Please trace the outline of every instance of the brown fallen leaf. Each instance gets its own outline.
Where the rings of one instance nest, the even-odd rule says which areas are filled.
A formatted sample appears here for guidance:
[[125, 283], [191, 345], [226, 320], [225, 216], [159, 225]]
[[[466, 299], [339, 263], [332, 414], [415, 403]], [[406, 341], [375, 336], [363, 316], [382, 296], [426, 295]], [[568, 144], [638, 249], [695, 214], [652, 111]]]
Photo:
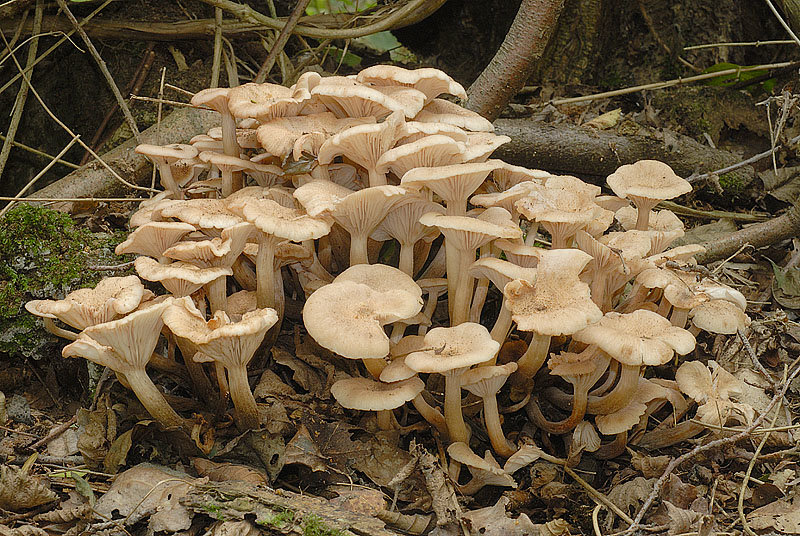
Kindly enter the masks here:
[[224, 462], [220, 463], [201, 458], [192, 458], [192, 463], [199, 476], [203, 477], [207, 477], [212, 481], [226, 481], [230, 480], [248, 482], [256, 484], [269, 484], [268, 478], [265, 474], [245, 465]]
[[214, 524], [208, 533], [211, 536], [257, 536], [262, 533], [254, 524], [247, 520], [242, 520], [240, 521], [221, 521]]
[[792, 501], [781, 499], [773, 502], [767, 505], [750, 512], [747, 516], [748, 521], [751, 529], [755, 531], [766, 531], [773, 530], [783, 534], [800, 534], [800, 499], [796, 498]]
[[479, 534], [483, 536], [531, 536], [535, 535], [546, 536], [554, 536], [562, 534], [569, 534], [569, 527], [562, 519], [554, 520], [545, 524], [534, 524], [526, 514], [522, 513], [515, 519], [510, 517], [506, 511], [509, 501], [507, 497], [501, 497], [494, 506], [471, 511], [463, 516], [471, 530], [473, 534]]
[[49, 483], [45, 477], [28, 474], [28, 472], [3, 464], [0, 468], [0, 509], [17, 512], [46, 504], [54, 501], [59, 498], [50, 488]]

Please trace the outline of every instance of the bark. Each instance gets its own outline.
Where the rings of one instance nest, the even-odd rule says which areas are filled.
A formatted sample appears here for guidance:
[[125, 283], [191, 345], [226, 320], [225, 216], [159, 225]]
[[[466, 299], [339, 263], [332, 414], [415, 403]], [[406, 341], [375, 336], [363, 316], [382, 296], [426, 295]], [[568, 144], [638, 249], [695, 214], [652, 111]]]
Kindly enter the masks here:
[[[689, 137], [673, 133], [668, 141], [659, 131], [642, 129], [645, 135], [622, 136], [610, 131], [600, 131], [593, 129], [563, 124], [548, 124], [526, 119], [500, 119], [495, 122], [496, 134], [509, 135], [513, 141], [500, 147], [492, 156], [513, 164], [542, 169], [555, 173], [600, 177], [602, 181], [620, 165], [632, 163], [641, 159], [653, 159], [660, 160], [670, 165], [679, 176], [687, 177], [696, 172], [709, 172], [737, 163], [741, 160], [731, 153], [703, 145]], [[751, 166], [745, 166], [720, 177], [721, 185], [735, 194], [744, 190], [756, 174]]]
[[519, 91], [524, 85], [538, 60], [540, 59], [557, 23], [559, 14], [563, 8], [564, 0], [523, 0], [512, 25], [498, 51], [485, 69], [469, 89], [468, 108], [492, 120], [498, 118], [506, 105]]
[[[37, 197], [58, 198], [120, 196], [129, 194], [129, 189], [117, 181], [98, 162], [91, 162], [33, 194]], [[160, 129], [155, 125], [142, 132], [141, 137], [142, 143], [160, 144], [185, 143], [193, 136], [220, 124], [221, 120], [218, 113], [191, 108], [182, 108], [173, 112], [162, 120]], [[103, 155], [103, 159], [124, 178], [130, 182], [142, 185], [149, 185], [151, 174], [151, 164], [146, 158], [134, 152], [136, 141], [132, 139]]]
[[759, 248], [780, 242], [800, 235], [800, 201], [782, 215], [778, 217], [768, 221], [751, 225], [727, 236], [702, 244], [706, 249], [706, 253], [696, 256], [698, 263], [705, 264], [726, 258], [733, 254], [746, 244]]

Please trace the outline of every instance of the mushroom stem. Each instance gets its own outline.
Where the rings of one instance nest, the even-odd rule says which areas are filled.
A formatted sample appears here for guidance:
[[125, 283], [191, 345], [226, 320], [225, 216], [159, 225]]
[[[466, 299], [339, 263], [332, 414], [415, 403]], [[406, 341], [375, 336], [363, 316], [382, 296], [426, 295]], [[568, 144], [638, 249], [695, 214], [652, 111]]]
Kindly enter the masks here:
[[366, 234], [352, 234], [350, 238], [350, 267], [359, 264], [369, 264], [368, 253], [368, 243]]
[[373, 166], [373, 168], [368, 168], [368, 179], [370, 187], [378, 186], [382, 186], [387, 184], [387, 179], [385, 173], [380, 173], [376, 171]]
[[226, 277], [223, 276], [204, 286], [209, 303], [211, 315], [217, 311], [225, 311], [227, 308], [227, 298]]
[[[507, 307], [505, 298], [503, 298], [499, 314], [491, 331], [492, 339], [496, 341], [502, 345], [508, 337], [508, 334], [512, 324], [512, 313]], [[487, 362], [487, 364], [495, 365], [496, 356], [492, 361]]]
[[519, 401], [532, 391], [533, 385], [533, 378], [543, 364], [548, 354], [551, 339], [551, 335], [542, 335], [533, 331], [532, 339], [526, 351], [517, 363], [518, 367], [517, 371], [510, 377], [512, 385], [510, 396], [513, 401]]
[[526, 406], [526, 410], [529, 417], [534, 423], [538, 427], [546, 432], [559, 435], [564, 434], [574, 429], [583, 419], [585, 415], [588, 401], [587, 398], [588, 393], [586, 389], [576, 389], [573, 395], [572, 402], [572, 410], [570, 416], [560, 421], [553, 422], [546, 419], [542, 413], [538, 401], [538, 396], [534, 396]]
[[258, 242], [259, 246], [256, 261], [257, 286], [256, 293], [257, 306], [259, 309], [268, 308], [274, 308], [276, 279], [275, 275], [274, 261], [275, 241], [271, 236], [264, 233], [260, 233]]
[[445, 378], [445, 391], [444, 416], [447, 426], [449, 438], [453, 442], [463, 442], [468, 444], [469, 438], [469, 433], [463, 418], [461, 402], [461, 383], [460, 376], [464, 369], [460, 368], [449, 371], [444, 374]]
[[235, 119], [230, 112], [225, 113], [221, 113], [222, 121], [223, 150], [226, 155], [236, 157], [240, 157], [240, 148], [236, 136], [236, 124]]
[[448, 437], [448, 430], [444, 416], [436, 409], [429, 404], [420, 393], [412, 400], [413, 405], [424, 419], [430, 424], [435, 427], [441, 436], [446, 440]]
[[[431, 289], [428, 294], [428, 298], [426, 303], [422, 312], [428, 319], [432, 321], [438, 302], [440, 291], [436, 289]], [[421, 324], [418, 329], [418, 335], [424, 335], [427, 333], [428, 327]]]
[[621, 409], [630, 402], [638, 386], [640, 367], [635, 365], [620, 364], [621, 367], [617, 384], [611, 392], [601, 397], [589, 397], [588, 405], [586, 409], [587, 413], [595, 415], [605, 415], [613, 413]]
[[595, 453], [595, 458], [603, 460], [615, 458], [625, 452], [627, 442], [628, 434], [627, 430], [615, 435], [615, 439], [609, 443], [603, 444], [600, 447]]
[[158, 159], [158, 166], [160, 175], [160, 179], [163, 187], [174, 194], [176, 199], [184, 199], [183, 193], [173, 176], [169, 164], [163, 159]]
[[47, 331], [56, 336], [69, 340], [73, 341], [78, 338], [78, 334], [69, 330], [63, 329], [57, 326], [53, 318], [42, 317], [44, 322], [44, 326]]
[[475, 255], [475, 250], [458, 251], [458, 263], [456, 268], [458, 277], [455, 289], [454, 301], [451, 318], [451, 326], [456, 326], [469, 320], [470, 304], [472, 298], [474, 282], [474, 278], [469, 273], [469, 268], [474, 261]]
[[672, 311], [669, 318], [672, 325], [680, 328], [684, 328], [688, 319], [689, 309], [673, 307]]
[[400, 246], [399, 261], [398, 268], [408, 275], [412, 277], [414, 276], [414, 244], [401, 243]]
[[495, 393], [491, 395], [483, 398], [484, 408], [484, 422], [493, 448], [498, 455], [507, 458], [514, 454], [518, 450], [506, 438], [502, 429]]
[[362, 360], [369, 373], [377, 380], [379, 380], [381, 373], [386, 366], [387, 362], [383, 359], [377, 358], [366, 358]]
[[255, 290], [257, 287], [257, 277], [247, 261], [245, 260], [244, 256], [240, 256], [234, 262], [232, 266], [233, 275], [237, 283], [245, 290]]
[[534, 246], [538, 233], [539, 222], [534, 221], [530, 221], [528, 227], [524, 242], [525, 246]]
[[392, 410], [381, 410], [377, 412], [377, 420], [378, 428], [383, 431], [394, 430], [398, 428], [399, 424], [396, 419]]
[[457, 249], [454, 245], [450, 244], [445, 239], [446, 275], [448, 285], [447, 298], [449, 314], [451, 321], [451, 326], [457, 325], [454, 318], [454, 304], [461, 273], [459, 272], [461, 251]]
[[241, 431], [245, 431], [259, 428], [260, 421], [256, 402], [249, 385], [246, 366], [236, 366], [227, 369], [231, 398], [235, 408], [236, 422], [237, 428]]
[[189, 378], [186, 368], [182, 366], [174, 360], [167, 358], [160, 354], [154, 352], [151, 356], [148, 362], [148, 365], [162, 372], [173, 375], [180, 379], [185, 380]]
[[125, 372], [124, 377], [131, 389], [148, 412], [166, 429], [186, 427], [186, 421], [175, 412], [143, 369], [131, 369]]
[[214, 391], [201, 363], [196, 362], [193, 357], [196, 352], [194, 345], [187, 339], [175, 337], [176, 342], [180, 350], [195, 393], [200, 400], [206, 401], [210, 401], [210, 405], [215, 405], [219, 402], [217, 395]]
[[649, 229], [649, 215], [651, 210], [658, 204], [659, 200], [657, 199], [651, 199], [637, 196], [629, 195], [629, 199], [637, 206], [637, 221], [635, 226], [635, 230], [646, 231]]

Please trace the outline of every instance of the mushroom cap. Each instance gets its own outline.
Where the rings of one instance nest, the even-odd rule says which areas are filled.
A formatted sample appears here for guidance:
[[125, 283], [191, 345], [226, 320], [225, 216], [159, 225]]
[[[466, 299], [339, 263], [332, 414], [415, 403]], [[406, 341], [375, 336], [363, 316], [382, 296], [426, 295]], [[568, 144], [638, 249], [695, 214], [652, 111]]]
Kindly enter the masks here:
[[225, 200], [217, 199], [193, 199], [172, 202], [161, 209], [161, 216], [175, 218], [203, 229], [224, 229], [242, 222], [242, 219], [229, 211]]
[[540, 254], [546, 250], [543, 248], [522, 244], [515, 241], [499, 239], [493, 244], [501, 249], [509, 261], [519, 266], [527, 268], [534, 268], [538, 265]]
[[[383, 329], [383, 325], [416, 315], [422, 309], [422, 299], [402, 290], [392, 290], [385, 292], [379, 292], [364, 284], [351, 281], [341, 281], [322, 286], [310, 295], [303, 309], [303, 318], [306, 329], [319, 345], [344, 357], [354, 359], [382, 358], [389, 354], [390, 342]], [[342, 334], [351, 334], [344, 338]]]
[[125, 317], [85, 328], [76, 341], [66, 346], [62, 351], [63, 358], [79, 356], [122, 373], [134, 370], [143, 370], [150, 359], [158, 341], [163, 324], [162, 314], [173, 302], [175, 298], [167, 298], [161, 301], [153, 300], [143, 307], [126, 315]]
[[422, 291], [419, 285], [408, 275], [398, 268], [381, 264], [358, 264], [350, 267], [341, 273], [334, 279], [333, 283], [348, 281], [365, 285], [375, 291], [382, 293], [396, 291], [401, 291], [417, 299], [421, 299]]
[[373, 121], [373, 118], [354, 118], [340, 119], [330, 112], [309, 115], [275, 118], [261, 124], [256, 131], [260, 144], [269, 154], [283, 158], [292, 153], [295, 144], [301, 136], [308, 134], [324, 134], [326, 138], [353, 126]]
[[501, 166], [498, 160], [490, 160], [482, 163], [468, 163], [431, 167], [421, 167], [409, 170], [401, 177], [401, 185], [419, 188], [426, 187], [434, 192], [447, 202], [458, 200], [466, 200], [484, 181], [489, 173]]
[[244, 313], [240, 321], [232, 322], [224, 311], [217, 311], [208, 322], [189, 297], [174, 300], [163, 314], [163, 321], [175, 335], [189, 340], [196, 345], [202, 356], [195, 356], [195, 361], [211, 359], [220, 362], [227, 367], [246, 366], [261, 343], [266, 333], [279, 320], [276, 311], [270, 308], [258, 309]]
[[311, 90], [313, 100], [322, 104], [339, 118], [354, 117], [373, 117], [381, 119], [396, 111], [402, 112], [405, 117], [412, 118], [421, 110], [425, 102], [425, 94], [412, 88], [390, 86], [374, 87], [363, 86], [354, 81], [352, 85], [322, 83]]
[[593, 201], [601, 192], [601, 187], [588, 183], [576, 177], [568, 175], [551, 175], [544, 180], [544, 187], [550, 189], [557, 189], [570, 191], [588, 198]]
[[699, 404], [695, 418], [707, 424], [714, 426], [723, 426], [731, 415], [736, 412], [744, 416], [746, 422], [751, 422], [754, 415], [754, 410], [750, 405], [743, 403], [736, 403], [732, 399], [742, 395], [743, 387], [742, 381], [727, 371], [714, 361], [710, 360], [707, 367], [697, 361], [686, 362], [681, 365], [676, 372], [676, 380], [680, 389]]
[[578, 452], [582, 451], [591, 452], [595, 452], [601, 447], [601, 439], [594, 426], [590, 421], [583, 420], [574, 428], [572, 436], [572, 442], [570, 448], [570, 452]]
[[167, 190], [161, 192], [152, 198], [143, 200], [139, 205], [138, 210], [132, 214], [129, 223], [130, 228], [134, 229], [146, 223], [153, 221], [161, 221], [164, 219], [160, 212], [161, 207], [165, 206], [173, 201], [171, 192]]
[[[404, 357], [399, 357], [394, 359], [381, 371], [380, 380], [383, 382], [391, 383], [405, 380], [413, 377], [417, 375], [417, 372], [406, 366]], [[395, 351], [394, 346], [391, 352]], [[421, 335], [420, 338], [424, 338]]]
[[462, 387], [477, 396], [484, 398], [488, 396], [494, 396], [502, 387], [505, 383], [508, 377], [517, 370], [517, 363], [511, 362], [504, 365], [486, 366], [474, 368], [464, 372], [461, 376], [461, 381]]
[[581, 250], [567, 249], [561, 250], [549, 250], [542, 253], [537, 268], [537, 278], [535, 284], [522, 280], [514, 280], [505, 285], [503, 292], [506, 298], [506, 305], [512, 313], [512, 317], [520, 330], [536, 332], [543, 335], [568, 335], [580, 330], [602, 318], [602, 312], [591, 299], [589, 286], [578, 279], [578, 274], [592, 258]]
[[238, 118], [253, 118], [263, 122], [273, 118], [297, 115], [310, 97], [307, 91], [295, 93], [288, 87], [267, 83], [260, 84], [256, 83], [247, 83], [230, 89], [228, 95], [228, 106], [232, 114]]
[[449, 94], [465, 100], [467, 96], [464, 87], [442, 71], [432, 68], [423, 68], [412, 70], [392, 65], [376, 65], [360, 71], [356, 77], [357, 82], [376, 86], [385, 85], [400, 85], [414, 88], [424, 93], [427, 102], [442, 94]]
[[195, 107], [205, 106], [214, 110], [222, 114], [226, 114], [230, 113], [228, 109], [228, 93], [231, 88], [206, 88], [194, 94], [190, 102]]
[[307, 240], [317, 239], [328, 234], [331, 227], [330, 222], [320, 218], [313, 218], [301, 210], [285, 207], [270, 199], [243, 198], [229, 203], [228, 207], [233, 213], [238, 214], [252, 224], [263, 233], [283, 239], [299, 242]]
[[518, 183], [503, 191], [475, 195], [471, 197], [470, 202], [474, 205], [486, 207], [499, 206], [507, 210], [512, 213], [518, 213], [516, 209], [515, 203], [522, 198], [528, 196], [532, 191], [542, 187], [539, 181], [524, 181]]
[[149, 222], [139, 227], [127, 236], [126, 240], [117, 245], [115, 249], [116, 254], [136, 253], [160, 258], [166, 250], [179, 241], [188, 233], [195, 231], [195, 227], [189, 223], [179, 222]]
[[662, 200], [671, 199], [692, 191], [692, 186], [688, 181], [676, 175], [669, 165], [655, 160], [641, 160], [635, 163], [621, 166], [612, 174], [608, 176], [607, 183], [617, 196], [628, 198], [642, 198]]
[[600, 321], [574, 334], [573, 338], [578, 341], [599, 346], [604, 351], [621, 363], [633, 366], [650, 365], [654, 366], [670, 362], [675, 352], [682, 356], [695, 348], [695, 338], [691, 333], [684, 329], [673, 326], [670, 321], [654, 312], [640, 309], [631, 313], [623, 314], [612, 312], [606, 313]]
[[522, 182], [533, 181], [533, 182], [542, 183], [552, 175], [548, 172], [541, 170], [531, 169], [506, 163], [501, 161], [501, 165], [492, 172], [491, 176], [487, 181], [484, 188], [486, 193], [501, 192], [505, 191]]
[[464, 153], [463, 161], [468, 162], [483, 162], [487, 160], [498, 147], [511, 141], [510, 136], [500, 135], [496, 135], [490, 132], [469, 133]]
[[135, 269], [141, 278], [148, 281], [159, 281], [173, 295], [177, 297], [189, 296], [201, 287], [219, 278], [232, 275], [232, 270], [227, 267], [201, 267], [185, 262], [180, 261], [168, 264], [160, 263], [154, 259], [140, 255], [134, 262]]
[[701, 303], [690, 310], [689, 316], [696, 327], [708, 332], [718, 334], [735, 334], [740, 330], [745, 329], [750, 323], [749, 317], [734, 303], [730, 301], [722, 299], [712, 300]]
[[385, 383], [366, 378], [349, 378], [337, 381], [331, 387], [331, 394], [344, 408], [367, 411], [378, 411], [395, 409], [412, 400], [423, 390], [425, 386], [423, 381], [417, 377], [413, 377], [392, 383]]
[[141, 154], [155, 160], [155, 159], [162, 160], [167, 163], [171, 163], [183, 159], [190, 159], [198, 156], [198, 150], [191, 145], [185, 144], [154, 145], [150, 144], [138, 144], [135, 150], [136, 153]]
[[427, 123], [415, 121], [406, 121], [401, 128], [397, 143], [398, 146], [414, 142], [427, 136], [436, 135], [443, 135], [451, 138], [455, 141], [463, 143], [467, 141], [467, 132], [456, 126], [444, 123]]
[[390, 115], [385, 121], [375, 124], [361, 124], [341, 130], [322, 144], [317, 155], [317, 159], [320, 164], [330, 164], [336, 156], [343, 155], [365, 168], [373, 170], [381, 156], [391, 148], [400, 134], [403, 123], [403, 115], [399, 111]]
[[419, 222], [420, 217], [429, 212], [444, 213], [445, 209], [437, 203], [431, 202], [425, 197], [409, 193], [390, 209], [383, 220], [371, 235], [374, 240], [385, 241], [395, 238], [402, 244], [413, 244], [420, 240], [424, 240], [430, 243], [440, 234], [438, 228], [426, 227]]
[[[651, 210], [648, 223], [649, 229], [664, 232], [669, 231], [684, 230], [684, 224], [671, 210], [666, 210], [652, 211]], [[631, 230], [635, 228], [637, 217], [637, 210], [631, 206], [627, 205], [615, 211], [615, 218], [625, 230]]]
[[478, 132], [493, 132], [494, 128], [493, 124], [485, 118], [475, 112], [466, 109], [452, 102], [442, 99], [434, 98], [423, 107], [414, 117], [415, 121], [431, 123], [447, 123], [469, 131]]
[[522, 237], [522, 230], [511, 220], [511, 216], [506, 210], [499, 207], [493, 207], [486, 210], [476, 218], [465, 216], [450, 216], [434, 212], [425, 214], [418, 220], [421, 224], [430, 227], [438, 227], [449, 243], [454, 243], [459, 250], [474, 250], [497, 238], [518, 239]]
[[241, 320], [242, 316], [246, 313], [257, 309], [257, 294], [255, 291], [245, 290], [236, 292], [227, 297], [227, 308], [226, 312], [230, 315], [231, 320], [237, 321]]
[[62, 300], [36, 300], [28, 301], [25, 305], [26, 310], [35, 315], [47, 318], [56, 318], [76, 329], [82, 330], [93, 325], [107, 322], [129, 313], [137, 308], [145, 296], [145, 289], [137, 275], [122, 277], [114, 277], [104, 278], [93, 288], [78, 289], [70, 293]]
[[508, 282], [516, 279], [523, 280], [533, 283], [536, 279], [537, 270], [534, 268], [529, 268], [521, 267], [511, 262], [502, 260], [494, 257], [482, 257], [474, 262], [470, 267], [469, 272], [474, 277], [487, 277], [498, 289], [502, 290]]
[[625, 406], [619, 410], [613, 413], [605, 415], [596, 415], [595, 422], [600, 433], [604, 435], [613, 435], [621, 433], [631, 429], [639, 423], [641, 418], [647, 411], [647, 403], [657, 399], [666, 399], [667, 395], [665, 388], [654, 383], [644, 378], [639, 378], [639, 382], [636, 390], [630, 402]]
[[251, 164], [249, 161], [238, 157], [212, 151], [202, 151], [198, 156], [201, 161], [216, 166], [222, 170], [227, 169], [233, 172], [247, 169]]
[[733, 288], [709, 278], [704, 278], [697, 284], [692, 287], [695, 292], [704, 294], [713, 300], [719, 299], [729, 301], [735, 304], [744, 312], [747, 306], [747, 300], [741, 292]]
[[432, 349], [413, 352], [406, 356], [405, 362], [408, 367], [419, 372], [430, 373], [434, 372], [442, 374], [455, 369], [467, 368], [491, 359], [499, 352], [500, 345], [492, 339], [488, 330], [482, 325], [470, 322], [466, 322], [454, 327], [437, 327], [427, 332], [425, 336], [425, 346]]
[[414, 168], [454, 164], [466, 161], [464, 144], [456, 141], [451, 137], [444, 135], [430, 135], [413, 142], [404, 144], [384, 152], [377, 161], [375, 165], [376, 170], [381, 173], [386, 173], [390, 171], [397, 177], [402, 177], [405, 173]]
[[206, 267], [215, 266], [232, 266], [241, 253], [254, 230], [253, 225], [247, 222], [241, 221], [234, 226], [223, 229], [220, 236], [209, 240], [189, 241], [179, 242], [162, 253], [165, 257]]
[[487, 449], [484, 458], [481, 458], [470, 449], [469, 446], [462, 442], [455, 442], [448, 447], [447, 451], [452, 459], [469, 467], [473, 476], [473, 480], [479, 481], [484, 485], [509, 487], [516, 488], [517, 484], [511, 476], [503, 469], [499, 465]]
[[585, 226], [592, 220], [598, 217], [602, 209], [598, 206], [588, 197], [570, 190], [539, 188], [530, 191], [529, 195], [518, 200], [515, 204], [517, 210], [529, 220], [548, 223], [565, 223]]

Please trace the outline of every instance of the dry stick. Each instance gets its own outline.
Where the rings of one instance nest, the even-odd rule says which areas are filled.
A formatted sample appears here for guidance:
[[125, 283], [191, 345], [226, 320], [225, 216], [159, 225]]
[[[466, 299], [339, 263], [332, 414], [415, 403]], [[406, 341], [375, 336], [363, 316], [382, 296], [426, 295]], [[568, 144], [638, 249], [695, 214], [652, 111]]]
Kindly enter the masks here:
[[130, 99], [133, 100], [166, 104], [172, 106], [185, 107], [194, 108], [207, 109], [209, 108], [199, 107], [195, 106], [190, 103], [150, 97], [134, 95], [130, 95]]
[[[143, 198], [122, 198], [100, 197], [25, 197], [23, 201], [30, 202], [41, 202], [45, 203], [68, 202], [140, 202], [144, 200]], [[0, 201], [16, 201], [21, 198], [6, 196], [0, 196]]]
[[270, 51], [253, 80], [256, 84], [265, 82], [278, 56], [283, 50], [285, 45], [303, 13], [311, 0], [298, 0], [292, 12], [277, 37]]
[[493, 58], [469, 89], [467, 107], [492, 121], [497, 118], [510, 100], [522, 89], [536, 62], [540, 59], [553, 32], [564, 4], [564, 0], [523, 0], [515, 18], [503, 42]]
[[[156, 138], [156, 145], [161, 145], [161, 123], [162, 119], [163, 103], [159, 102], [157, 106]], [[166, 71], [166, 67], [162, 67], [158, 97], [159, 99], [163, 99], [164, 95], [164, 88]], [[156, 181], [156, 170], [157, 166], [153, 166], [151, 177], [150, 187], [155, 189]], [[137, 89], [134, 93], [138, 93]]]
[[707, 264], [728, 257], [744, 246], [749, 245], [755, 248], [764, 247], [800, 235], [800, 200], [782, 215], [767, 221], [751, 225], [728, 235], [702, 244], [706, 249], [705, 253], [697, 255], [697, 261], [701, 264]]
[[[117, 180], [126, 186], [133, 189], [143, 191], [152, 191], [152, 189], [132, 184], [125, 180], [87, 145], [80, 139], [79, 135], [76, 134], [51, 111], [39, 94], [35, 87], [31, 84], [30, 79], [14, 56], [12, 54], [12, 58], [20, 74], [28, 84], [32, 93], [50, 118], [71, 136], [76, 139], [83, 148], [89, 151], [96, 160]], [[8, 48], [8, 42], [5, 37], [0, 31], [0, 37]]]
[[31, 450], [35, 450], [39, 447], [48, 443], [63, 433], [77, 422], [77, 416], [73, 416], [71, 419], [53, 428], [47, 436], [31, 444], [27, 448]]
[[[314, 38], [347, 39], [362, 37], [370, 34], [392, 29], [397, 25], [404, 23], [417, 9], [424, 9], [430, 13], [442, 5], [445, 0], [412, 0], [385, 16], [380, 17], [378, 21], [354, 28], [340, 29], [331, 29], [302, 25], [296, 25], [292, 33]], [[262, 25], [279, 31], [285, 26], [285, 22], [265, 15], [246, 5], [229, 0], [200, 0], [207, 4], [221, 8], [237, 17], [243, 21]]]
[[225, 64], [225, 68], [228, 80], [228, 87], [236, 87], [240, 84], [238, 71], [236, 66], [237, 62], [233, 47], [231, 42], [223, 37], [223, 43], [228, 46], [229, 51], [223, 48], [223, 59]]
[[[550, 100], [547, 104], [557, 105], [589, 101], [634, 93], [639, 91], [661, 89], [722, 76], [757, 70], [764, 70], [790, 67], [798, 64], [800, 62], [782, 62], [778, 63], [766, 64], [754, 66], [742, 67], [729, 69], [682, 78], [619, 89], [595, 94], [576, 97]], [[528, 87], [523, 87], [521, 93], [529, 93], [534, 91], [538, 88]]]
[[29, 181], [18, 193], [0, 212], [0, 218], [7, 213], [17, 200], [22, 199], [22, 197], [31, 186], [57, 163], [57, 159], [64, 155], [78, 140], [79, 135], [71, 140], [53, 160], [52, 160]]
[[[30, 67], [14, 76], [0, 88], [0, 93], [4, 92], [4, 91], [23, 75], [27, 75], [30, 70], [37, 64], [44, 59], [66, 41], [70, 40], [70, 36], [77, 30], [72, 29], [48, 49], [40, 56], [36, 60]], [[114, 0], [105, 0], [100, 6], [81, 21], [78, 26], [82, 27], [90, 21], [97, 14]]]
[[[154, 43], [150, 42], [142, 59], [136, 70], [134, 75], [125, 89], [125, 95], [138, 93], [147, 76], [155, 58]], [[109, 122], [112, 118], [118, 107], [115, 102], [107, 112], [89, 144], [93, 149], [97, 150], [101, 148], [105, 140], [101, 141], [103, 135]], [[80, 164], [83, 165], [90, 159], [90, 154], [85, 151]]]
[[800, 39], [793, 31], [777, 10], [771, 1], [772, 0], [765, 0], [770, 9], [774, 15], [778, 20], [782, 26], [790, 36], [796, 44], [800, 45]]
[[212, 65], [210, 83], [210, 88], [215, 88], [219, 86], [219, 79], [221, 62], [222, 46], [222, 18], [223, 13], [221, 8], [217, 7], [215, 9], [215, 22], [214, 43]]
[[708, 219], [730, 219], [735, 221], [752, 222], [750, 223], [762, 222], [770, 219], [770, 215], [765, 213], [747, 213], [733, 212], [718, 210], [701, 210], [688, 207], [669, 201], [661, 201], [656, 208], [664, 208], [669, 210], [676, 214], [693, 217]]
[[68, 7], [65, 0], [56, 0], [60, 8], [73, 25], [78, 33], [85, 43], [90, 54], [94, 59], [105, 78], [132, 132], [134, 137], [139, 141], [139, 131], [135, 121], [113, 77], [109, 71], [104, 61], [88, 36]]
[[[48, 153], [38, 150], [15, 140], [11, 142], [13, 146], [38, 156], [44, 157], [49, 160], [52, 160], [56, 158]], [[61, 159], [56, 159], [57, 163], [64, 166], [69, 167], [73, 169], [77, 169], [81, 167], [80, 165]], [[0, 133], [0, 141], [4, 141], [8, 138]]]
[[764, 40], [766, 41], [744, 42], [724, 42], [703, 44], [683, 47], [683, 51], [697, 50], [710, 48], [727, 47], [734, 47], [753, 46], [757, 47], [767, 45], [773, 45], [794, 44], [795, 40]]
[[[9, 50], [3, 50], [0, 54], [0, 65], [2, 65], [9, 54], [16, 52], [17, 48], [16, 44], [22, 32], [22, 30], [29, 13], [29, 10], [26, 9], [23, 13], [21, 22], [16, 26], [15, 30], [10, 43], [13, 48]], [[19, 47], [23, 46], [27, 40], [19, 45]]]
[[[27, 83], [24, 80], [21, 84], [17, 94], [10, 123], [7, 130], [6, 138], [0, 151], [0, 176], [1, 176], [8, 160], [14, 139], [21, 120], [29, 88]], [[38, 36], [41, 30], [42, 17], [43, 13], [43, 1], [37, 0], [34, 19], [34, 35], [29, 46], [26, 63], [26, 67], [31, 67], [35, 61], [38, 48], [39, 40]], [[8, 52], [13, 55], [13, 51]]]
[[696, 447], [671, 461], [667, 466], [662, 476], [658, 479], [649, 495], [635, 517], [632, 524], [624, 531], [623, 536], [632, 536], [639, 527], [645, 514], [657, 497], [664, 484], [674, 470], [683, 463], [703, 452], [736, 442], [749, 436], [755, 429], [759, 427], [778, 402], [785, 396], [793, 380], [800, 372], [800, 366], [795, 366], [794, 370], [783, 383], [761, 415], [757, 418], [746, 428], [739, 433], [725, 438], [721, 438]]

